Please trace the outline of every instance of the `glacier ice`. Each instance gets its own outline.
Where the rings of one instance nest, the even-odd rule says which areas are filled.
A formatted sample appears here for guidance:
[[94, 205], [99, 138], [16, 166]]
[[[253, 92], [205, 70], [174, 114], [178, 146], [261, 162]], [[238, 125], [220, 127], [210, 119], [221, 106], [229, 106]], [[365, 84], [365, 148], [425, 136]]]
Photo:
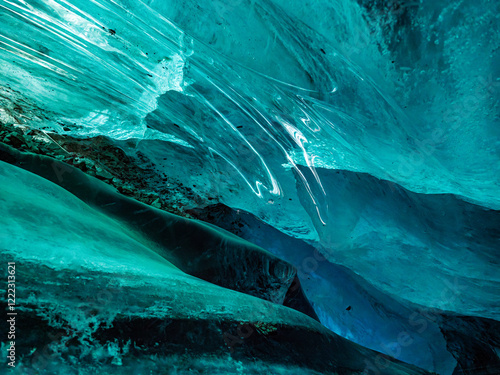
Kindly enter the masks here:
[[[305, 292], [323, 324], [338, 334], [362, 345], [392, 356], [425, 369], [441, 374], [453, 373], [455, 368], [470, 369], [475, 367], [473, 358], [480, 357], [495, 363], [494, 348], [498, 346], [499, 321], [462, 316], [435, 308], [409, 303], [397, 295], [389, 295], [382, 292], [347, 268], [330, 262], [311, 245], [289, 236], [266, 224], [251, 214], [219, 205], [213, 205], [205, 208], [189, 211], [197, 218], [210, 222], [252, 241], [296, 266]], [[463, 289], [454, 291], [451, 283], [450, 288], [437, 289], [445, 294], [442, 302], [451, 302], [454, 296], [453, 291], [463, 293]], [[407, 335], [411, 337], [409, 346], [404, 339]]]
[[[111, 188], [99, 197], [92, 196], [94, 180], [58, 162], [55, 171], [48, 160], [21, 156], [4, 147], [2, 161], [25, 160], [19, 166], [63, 186], [59, 188], [5, 165], [18, 178], [3, 176], [1, 256], [29, 258], [47, 278], [74, 274], [92, 283], [87, 266], [101, 267], [95, 282], [123, 282], [145, 278], [144, 269], [150, 267], [152, 280], [172, 274], [182, 279], [190, 275], [222, 287], [246, 293], [234, 300], [244, 305], [248, 295], [298, 309], [336, 333], [359, 344], [441, 375], [480, 370], [478, 360], [494, 373], [500, 368], [498, 331], [500, 232], [500, 137], [499, 128], [500, 58], [500, 2], [492, 0], [437, 1], [377, 0], [284, 1], [280, 0], [187, 0], [175, 1], [141, 0], [0, 0], [0, 141], [31, 152], [54, 156], [106, 181], [131, 197], [155, 196], [148, 203], [207, 221], [204, 225], [156, 211], [131, 201], [122, 207]], [[126, 350], [108, 341], [89, 356]], [[401, 348], [397, 343], [400, 332], [409, 332], [414, 344]], [[48, 220], [40, 223], [22, 214], [42, 210]], [[170, 233], [177, 225], [198, 235], [176, 237]], [[210, 357], [201, 357], [195, 366], [223, 366]], [[72, 301], [79, 296], [59, 289], [62, 301]], [[125, 157], [110, 165], [108, 153], [117, 151]], [[208, 234], [219, 231], [213, 225], [229, 229], [222, 239]], [[104, 200], [96, 212], [86, 206], [98, 198]], [[226, 371], [237, 372], [239, 364], [228, 361]], [[53, 330], [59, 313], [47, 317]], [[21, 243], [37, 243], [18, 254]], [[72, 232], [58, 231], [72, 222]], [[240, 268], [225, 267], [241, 259]], [[51, 288], [38, 279], [39, 290]], [[422, 314], [427, 328], [420, 331]], [[115, 354], [116, 364], [126, 358]], [[244, 371], [257, 371], [247, 363]], [[131, 254], [142, 253], [137, 262]], [[111, 244], [124, 243], [122, 250]], [[138, 287], [131, 293], [140, 298]]]
[[[366, 362], [383, 361], [386, 374], [423, 374], [427, 372], [390, 359], [353, 343], [328, 331], [311, 317], [281, 305], [295, 269], [258, 247], [216, 227], [174, 216], [119, 195], [103, 183], [75, 169], [46, 157], [19, 153], [2, 147], [2, 158], [15, 165], [0, 162], [1, 189], [0, 199], [3, 203], [2, 229], [3, 257], [15, 257], [20, 279], [31, 280], [19, 288], [17, 300], [23, 317], [19, 326], [22, 335], [16, 342], [24, 356], [18, 368], [30, 372], [53, 372], [55, 365], [64, 367], [76, 362], [87, 365], [81, 373], [93, 373], [111, 361], [131, 373], [151, 356], [160, 356], [160, 363], [178, 355], [184, 355], [183, 361], [192, 361], [194, 367], [197, 358], [215, 362], [222, 356], [221, 373], [230, 369], [232, 359], [225, 359], [229, 350], [240, 363], [241, 370], [252, 369], [255, 356], [265, 362], [259, 368], [286, 373], [360, 373], [366, 369]], [[29, 349], [30, 345], [37, 347], [52, 346], [55, 353], [42, 359]], [[143, 367], [141, 371], [150, 371], [160, 364], [152, 363]], [[245, 250], [255, 253], [245, 260]], [[142, 215], [139, 225], [130, 225]], [[41, 334], [37, 330], [48, 330], [49, 335]], [[252, 273], [258, 273], [258, 279], [252, 279]], [[210, 258], [220, 256], [214, 264]], [[218, 250], [207, 257], [211, 249]], [[330, 355], [337, 351], [343, 355]]]

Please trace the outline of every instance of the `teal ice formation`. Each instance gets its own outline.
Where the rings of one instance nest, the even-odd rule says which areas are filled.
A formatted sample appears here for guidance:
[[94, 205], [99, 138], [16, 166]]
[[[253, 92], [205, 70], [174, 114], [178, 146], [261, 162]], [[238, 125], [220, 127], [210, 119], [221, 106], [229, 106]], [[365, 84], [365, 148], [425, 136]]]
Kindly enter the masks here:
[[[0, 0], [0, 243], [2, 308], [0, 373], [25, 374], [403, 374], [476, 375], [500, 373], [500, 2], [496, 0], [328, 0]], [[15, 263], [15, 303], [8, 299], [8, 262]], [[15, 336], [7, 320], [15, 310]]]

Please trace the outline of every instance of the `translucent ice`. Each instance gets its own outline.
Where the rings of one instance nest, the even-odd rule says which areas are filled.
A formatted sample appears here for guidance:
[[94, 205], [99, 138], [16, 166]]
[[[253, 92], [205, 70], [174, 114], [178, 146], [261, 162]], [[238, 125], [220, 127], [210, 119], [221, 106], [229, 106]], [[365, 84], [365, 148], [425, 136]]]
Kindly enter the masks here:
[[[333, 374], [339, 372], [360, 373], [376, 361], [383, 361], [386, 374], [422, 374], [427, 373], [357, 345], [330, 332], [310, 317], [281, 305], [277, 291], [290, 285], [286, 274], [293, 274], [293, 268], [256, 246], [217, 228], [171, 215], [123, 197], [102, 183], [70, 167], [47, 158], [21, 154], [2, 148], [2, 157], [28, 170], [0, 161], [0, 199], [3, 209], [0, 253], [3, 259], [15, 259], [19, 283], [17, 303], [19, 316], [17, 349], [19, 373], [66, 371], [90, 374], [113, 365], [128, 372], [157, 370], [164, 361], [173, 367], [180, 355], [188, 373], [204, 359], [220, 373], [231, 370], [236, 359], [241, 371], [280, 371], [284, 373]], [[169, 240], [163, 243], [158, 237], [146, 235], [150, 226], [163, 229], [161, 238]], [[225, 262], [211, 263], [209, 243], [215, 248], [212, 256], [223, 255]], [[132, 212], [140, 224], [134, 228], [128, 218]], [[266, 291], [272, 291], [273, 302], [266, 301]], [[235, 291], [213, 284], [221, 282]], [[257, 281], [251, 277], [254, 271], [259, 274]], [[83, 202], [70, 192], [85, 197]], [[246, 250], [254, 253], [245, 260]], [[68, 191], [49, 180], [54, 179]], [[247, 282], [254, 287], [247, 291]], [[50, 354], [42, 354], [50, 347]], [[177, 263], [185, 272], [172, 264]]]
[[[443, 1], [369, 0], [294, 1], [276, 0], [147, 0], [0, 0], [0, 125], [37, 129], [47, 134], [85, 139], [97, 136], [108, 136], [111, 145], [124, 151], [136, 167], [154, 171], [157, 177], [151, 187], [161, 192], [169, 186], [164, 176], [195, 192], [184, 200], [183, 210], [198, 208], [199, 202], [222, 203], [236, 210], [244, 210], [288, 236], [304, 241], [336, 267], [344, 266], [384, 297], [380, 300], [446, 311], [451, 318], [455, 314], [498, 320], [500, 244], [500, 121], [500, 2], [488, 0]], [[87, 223], [77, 231], [81, 242], [68, 241], [67, 256], [81, 266], [79, 251], [85, 246], [88, 262], [99, 263], [93, 255], [115, 250], [100, 248], [95, 233], [109, 242], [121, 241], [124, 235], [108, 217], [96, 222], [94, 212], [82, 218], [67, 210], [64, 199], [47, 208], [42, 193], [40, 201], [32, 200], [57, 225], [63, 216], [71, 223]], [[282, 279], [262, 278], [255, 265], [240, 286], [231, 270], [212, 283], [235, 289], [244, 288], [246, 293], [269, 300], [281, 300], [294, 277], [284, 265]], [[361, 329], [345, 326], [356, 322], [331, 317], [337, 312], [324, 295], [314, 303], [323, 324], [372, 348], [378, 336], [362, 337]], [[151, 270], [178, 272], [163, 261], [159, 262], [148, 246], [127, 241], [124, 246], [136, 246], [143, 254], [140, 264], [132, 261], [125, 250], [122, 267], [138, 271], [151, 262]], [[26, 255], [57, 263], [61, 249], [53, 245], [58, 232], [53, 226], [44, 231], [52, 234]], [[206, 276], [226, 254], [209, 251], [205, 258], [192, 259]], [[444, 349], [442, 340], [415, 361], [428, 364]], [[11, 184], [6, 195], [20, 200], [23, 183]], [[23, 218], [27, 236], [37, 236], [35, 222]], [[448, 338], [463, 335], [453, 323], [446, 329]], [[329, 276], [326, 283], [340, 283], [350, 278]], [[369, 310], [362, 326], [378, 321]], [[16, 246], [16, 240], [6, 235], [4, 248]], [[279, 256], [302, 264], [291, 251]], [[114, 273], [120, 262], [101, 263]], [[449, 357], [439, 371], [451, 373]], [[15, 203], [9, 203], [12, 214], [22, 217]], [[130, 216], [135, 228], [145, 216]], [[422, 348], [433, 338], [420, 336]], [[387, 330], [392, 334], [401, 327], [396, 323]], [[272, 265], [285, 264], [274, 255]], [[201, 241], [194, 248], [209, 246]], [[23, 194], [33, 198], [34, 190]], [[190, 242], [181, 242], [177, 251]], [[166, 200], [178, 197], [166, 194]]]

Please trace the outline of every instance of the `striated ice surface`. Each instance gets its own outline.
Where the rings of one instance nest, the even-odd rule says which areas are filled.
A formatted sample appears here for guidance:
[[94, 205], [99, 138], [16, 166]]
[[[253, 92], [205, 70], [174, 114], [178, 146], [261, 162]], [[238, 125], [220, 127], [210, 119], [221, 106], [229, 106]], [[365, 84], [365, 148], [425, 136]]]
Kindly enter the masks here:
[[[139, 166], [188, 187], [205, 200], [248, 213], [300, 244], [301, 251], [277, 246], [275, 240], [259, 240], [258, 231], [249, 231], [246, 237], [275, 255], [242, 244], [245, 262], [257, 255], [258, 265], [249, 266], [241, 284], [231, 270], [216, 277], [217, 264], [236, 260], [214, 250], [201, 257], [166, 259], [155, 250], [175, 237], [160, 238], [149, 214], [121, 214], [126, 223], [114, 220], [115, 211], [94, 211], [61, 190], [3, 164], [1, 250], [27, 262], [39, 262], [54, 270], [65, 265], [75, 272], [95, 268], [96, 272], [119, 274], [141, 281], [147, 268], [151, 278], [174, 276], [190, 283], [194, 275], [221, 287], [242, 291], [254, 297], [282, 303], [294, 276], [290, 262], [298, 268], [298, 276], [322, 324], [342, 336], [395, 357], [388, 345], [402, 332], [410, 331], [416, 344], [396, 357], [442, 375], [464, 370], [475, 349], [457, 344], [473, 332], [477, 319], [499, 319], [500, 210], [500, 2], [493, 0], [434, 1], [378, 0], [285, 1], [281, 0], [90, 0], [0, 0], [0, 124], [40, 130], [49, 137], [57, 135], [85, 139], [105, 135]], [[408, 318], [415, 310], [438, 309], [444, 321], [418, 333], [418, 324], [407, 326]], [[312, 277], [302, 268], [312, 253], [331, 267]], [[257, 270], [268, 256], [282, 273], [261, 279]], [[479, 338], [498, 359], [499, 343], [481, 336], [490, 326], [477, 323]], [[188, 248], [202, 249], [207, 243], [191, 239], [170, 248], [178, 254]], [[363, 306], [364, 314], [353, 318], [344, 310], [355, 302]], [[474, 323], [455, 323], [454, 316], [468, 316]], [[200, 208], [193, 199], [184, 209]], [[146, 235], [123, 227], [150, 230]], [[158, 191], [169, 183], [155, 182]], [[70, 235], [60, 227], [71, 226]]]
[[[60, 132], [65, 124], [72, 134], [83, 136], [102, 134], [115, 138], [161, 139], [195, 147], [204, 170], [222, 170], [243, 194], [232, 194], [223, 186], [220, 193], [226, 203], [269, 211], [269, 221], [280, 214], [266, 204], [270, 198], [287, 205], [283, 197], [296, 194], [289, 175], [299, 174], [302, 186], [323, 185], [314, 171], [316, 167], [367, 172], [420, 193], [453, 193], [489, 208], [498, 208], [498, 71], [497, 2], [428, 3], [364, 2], [345, 1], [297, 3], [241, 0], [230, 2], [168, 2], [158, 1], [78, 2], [70, 3], [61, 1], [5, 2], [2, 6], [2, 79], [45, 112], [39, 124]], [[318, 201], [325, 195], [322, 189], [309, 197], [324, 222], [330, 222]], [[308, 226], [310, 239], [318, 237], [303, 211], [285, 207]], [[310, 176], [298, 172], [296, 165], [308, 166]], [[20, 113], [18, 121], [38, 115]], [[251, 158], [252, 163], [240, 163]]]

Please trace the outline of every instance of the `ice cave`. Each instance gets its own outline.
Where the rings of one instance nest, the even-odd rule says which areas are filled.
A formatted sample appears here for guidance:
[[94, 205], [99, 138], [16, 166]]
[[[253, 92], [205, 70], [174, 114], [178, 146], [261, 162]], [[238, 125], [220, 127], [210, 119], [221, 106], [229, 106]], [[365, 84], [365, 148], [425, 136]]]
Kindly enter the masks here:
[[1, 275], [0, 374], [99, 374], [442, 375], [500, 375], [500, 0], [0, 0], [0, 245]]

